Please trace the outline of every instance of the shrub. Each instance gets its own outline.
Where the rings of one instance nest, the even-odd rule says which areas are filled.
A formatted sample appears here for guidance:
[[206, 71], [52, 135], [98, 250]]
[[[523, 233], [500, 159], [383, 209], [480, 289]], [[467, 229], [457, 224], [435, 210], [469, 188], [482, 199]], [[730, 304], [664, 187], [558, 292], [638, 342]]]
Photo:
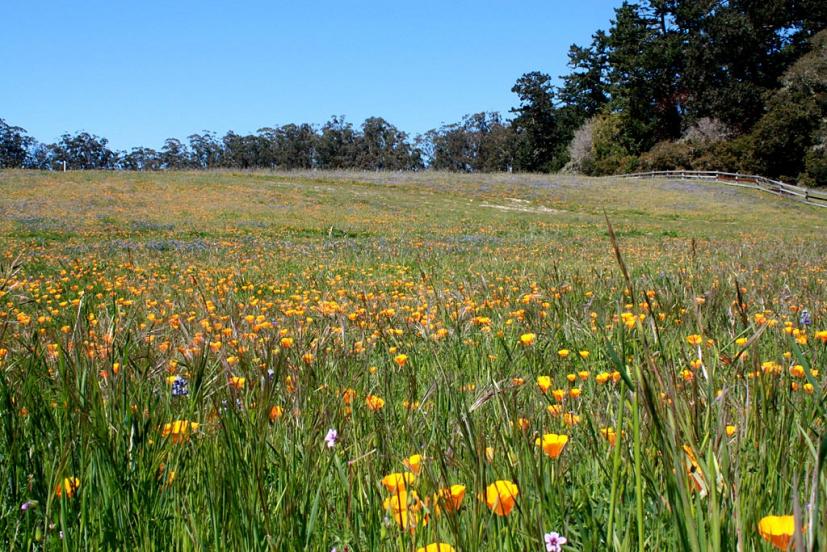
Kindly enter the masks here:
[[[571, 146], [578, 150], [581, 155], [579, 165], [583, 173], [596, 176], [632, 172], [637, 169], [638, 159], [627, 150], [622, 144], [622, 122], [619, 114], [609, 113], [603, 113], [593, 118], [577, 132]], [[590, 141], [590, 147], [587, 155], [582, 155], [582, 152]]]
[[699, 152], [699, 148], [689, 143], [664, 141], [657, 144], [649, 151], [641, 155], [639, 162], [639, 170], [646, 171], [678, 170], [683, 169], [688, 170], [694, 168], [694, 160], [697, 156]]
[[802, 184], [812, 186], [827, 186], [827, 148], [823, 145], [819, 145], [810, 150], [805, 158], [805, 172], [802, 176], [801, 181]]
[[680, 140], [681, 143], [704, 144], [708, 144], [715, 143], [727, 140], [732, 137], [732, 131], [720, 120], [708, 117], [703, 117], [697, 121], [685, 131]]

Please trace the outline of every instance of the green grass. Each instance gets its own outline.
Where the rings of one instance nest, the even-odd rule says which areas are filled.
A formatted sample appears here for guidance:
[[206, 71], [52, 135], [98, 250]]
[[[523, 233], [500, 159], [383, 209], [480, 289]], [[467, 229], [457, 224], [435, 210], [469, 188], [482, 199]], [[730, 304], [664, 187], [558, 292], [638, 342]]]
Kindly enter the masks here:
[[[568, 538], [567, 550], [770, 550], [756, 528], [762, 516], [794, 513], [805, 527], [800, 549], [821, 550], [827, 544], [825, 405], [827, 346], [817, 332], [827, 330], [827, 212], [716, 184], [579, 178], [562, 176], [351, 173], [48, 173], [4, 171], [0, 177], [0, 534], [7, 549], [157, 549], [412, 550], [439, 541], [461, 550], [544, 550], [543, 534], [555, 530]], [[407, 470], [404, 459], [422, 454], [422, 469], [405, 496], [412, 504], [405, 530], [394, 519], [382, 477]], [[480, 499], [496, 480], [512, 480], [520, 490], [513, 510], [501, 518]], [[467, 487], [460, 511], [448, 513], [433, 496], [454, 483]], [[548, 432], [570, 436], [561, 456], [551, 460], [534, 442]], [[195, 421], [199, 428], [180, 438], [164, 434], [164, 425], [177, 420]], [[173, 397], [169, 376], [187, 379], [188, 395]], [[81, 482], [70, 498], [54, 490], [72, 476]], [[368, 394], [383, 398], [385, 407], [375, 413], [365, 404]], [[333, 427], [340, 433], [335, 448], [326, 448], [323, 436]], [[545, 395], [536, 385], [537, 376], [549, 376], [553, 384]], [[609, 426], [617, 431], [615, 447], [604, 436]], [[521, 334], [536, 334], [532, 345], [520, 345]], [[798, 324], [805, 307], [814, 325]], [[689, 335], [702, 335], [701, 346], [689, 344]]]

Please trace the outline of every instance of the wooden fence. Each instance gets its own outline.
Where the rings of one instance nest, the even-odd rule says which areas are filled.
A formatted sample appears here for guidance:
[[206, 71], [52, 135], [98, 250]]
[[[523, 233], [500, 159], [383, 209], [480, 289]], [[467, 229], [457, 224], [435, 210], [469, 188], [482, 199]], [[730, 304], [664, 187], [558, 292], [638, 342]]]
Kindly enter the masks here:
[[812, 189], [788, 184], [761, 176], [714, 171], [692, 171], [675, 170], [671, 171], [655, 171], [618, 175], [622, 178], [666, 178], [695, 179], [713, 181], [728, 185], [760, 190], [766, 192], [811, 205], [827, 208], [827, 190]]

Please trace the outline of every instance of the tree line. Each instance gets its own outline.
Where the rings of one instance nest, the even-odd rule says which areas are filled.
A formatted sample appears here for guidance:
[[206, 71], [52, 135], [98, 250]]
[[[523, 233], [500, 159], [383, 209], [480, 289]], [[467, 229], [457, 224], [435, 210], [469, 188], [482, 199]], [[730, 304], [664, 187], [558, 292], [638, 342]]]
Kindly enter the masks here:
[[254, 168], [305, 169], [317, 168], [334, 169], [411, 170], [424, 167], [421, 152], [404, 132], [379, 117], [370, 117], [357, 129], [342, 117], [333, 117], [319, 129], [309, 124], [288, 124], [278, 127], [263, 127], [254, 134], [241, 135], [231, 131], [220, 137], [208, 130], [188, 136], [185, 142], [176, 138], [168, 138], [159, 150], [146, 147], [136, 147], [129, 151], [112, 151], [106, 138], [83, 132], [62, 135], [54, 144], [42, 144], [27, 135], [23, 128], [10, 126], [0, 118], [0, 167], [9, 167], [60, 170], [65, 162], [68, 169], [112, 169], [145, 171], [164, 170], [227, 168], [250, 169]]
[[608, 29], [595, 31], [589, 44], [570, 46], [567, 72], [556, 86], [550, 75], [536, 71], [523, 74], [511, 88], [519, 103], [507, 114], [481, 112], [413, 137], [380, 117], [370, 117], [357, 127], [339, 115], [321, 125], [295, 124], [262, 128], [252, 135], [229, 132], [222, 137], [207, 131], [183, 139], [169, 138], [159, 150], [140, 146], [129, 151], [113, 151], [105, 138], [84, 132], [63, 135], [53, 144], [38, 143], [23, 130], [0, 119], [0, 167], [61, 168], [139, 170], [234, 168], [405, 170], [429, 168], [465, 172], [519, 171], [534, 172], [571, 171], [594, 175], [658, 169], [699, 169], [753, 172], [814, 185], [827, 184], [827, 2], [819, 0], [647, 0], [618, 7]]

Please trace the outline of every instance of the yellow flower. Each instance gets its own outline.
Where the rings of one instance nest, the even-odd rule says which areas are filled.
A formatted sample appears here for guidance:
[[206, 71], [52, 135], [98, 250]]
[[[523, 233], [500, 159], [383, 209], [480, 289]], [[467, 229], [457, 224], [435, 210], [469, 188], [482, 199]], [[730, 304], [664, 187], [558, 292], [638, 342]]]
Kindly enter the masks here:
[[378, 396], [369, 394], [366, 398], [366, 402], [368, 409], [374, 412], [377, 412], [383, 408], [385, 403], [384, 399]]
[[460, 508], [466, 492], [466, 486], [457, 484], [446, 488], [444, 488], [439, 491], [439, 495], [442, 500], [441, 504], [444, 509], [449, 512], [457, 512]]
[[63, 482], [56, 487], [56, 496], [61, 498], [64, 494], [68, 498], [73, 498], [79, 488], [80, 484], [80, 480], [76, 477], [64, 478]]
[[702, 338], [700, 335], [696, 334], [692, 334], [686, 337], [687, 341], [690, 345], [697, 346], [701, 344], [702, 342]]
[[455, 552], [455, 549], [451, 545], [443, 543], [433, 543], [423, 547], [417, 548], [417, 552]]
[[276, 405], [270, 407], [268, 415], [269, 421], [272, 423], [279, 419], [283, 414], [283, 407]]
[[566, 425], [571, 426], [577, 425], [580, 421], [580, 416], [570, 412], [563, 414], [563, 420]]
[[763, 518], [759, 521], [758, 528], [760, 535], [774, 546], [780, 550], [787, 550], [795, 532], [795, 523], [794, 516], [790, 515], [777, 516], [771, 515]]
[[559, 356], [564, 359], [568, 358], [569, 354], [570, 356], [570, 351], [567, 349], [562, 349], [558, 350], [558, 356]]
[[499, 480], [487, 487], [485, 498], [487, 506], [498, 516], [508, 516], [516, 504], [516, 499], [519, 494], [518, 488], [512, 481], [506, 480]]
[[520, 344], [525, 347], [533, 345], [536, 341], [537, 336], [533, 333], [525, 333], [520, 336], [519, 339]]
[[609, 373], [605, 372], [601, 372], [595, 376], [596, 382], [599, 384], [605, 384], [610, 378], [611, 377]]
[[727, 425], [725, 429], [726, 433], [728, 437], [732, 437], [736, 432], [737, 428], [735, 425]]
[[422, 504], [415, 490], [410, 492], [403, 490], [393, 494], [383, 501], [383, 506], [392, 516], [396, 522], [401, 528], [413, 530], [418, 522], [418, 513], [422, 506]]
[[405, 491], [406, 485], [410, 485], [415, 481], [416, 477], [413, 473], [405, 472], [406, 473], [394, 472], [384, 477], [381, 481], [382, 484], [389, 493], [397, 493]]
[[407, 354], [398, 354], [393, 359], [396, 364], [400, 367], [404, 367], [408, 362], [409, 358]]
[[173, 422], [164, 424], [162, 431], [162, 436], [167, 437], [171, 435], [174, 443], [180, 443], [189, 439], [189, 434], [198, 430], [200, 424], [196, 422], [192, 422], [184, 420], [177, 420]]
[[351, 388], [347, 388], [342, 394], [342, 399], [345, 405], [350, 405], [356, 396], [356, 391]]
[[616, 442], [616, 432], [613, 428], [609, 427], [605, 427], [600, 430], [600, 432], [604, 438], [606, 438], [610, 445], [610, 446], [614, 446]]
[[163, 477], [166, 471], [166, 467], [165, 464], [161, 463], [158, 470], [157, 477], [161, 482], [163, 486], [167, 487], [171, 486], [174, 481], [176, 477], [176, 470], [171, 470], [166, 474], [166, 478]]
[[236, 390], [242, 390], [245, 386], [246, 378], [237, 376], [231, 376], [229, 379], [229, 386]]
[[579, 352], [579, 356], [583, 359], [585, 360], [589, 358], [590, 354], [591, 353], [587, 350], [582, 350], [580, 351]]
[[558, 458], [561, 454], [569, 439], [567, 435], [545, 434], [541, 439], [537, 437], [536, 444], [537, 446], [541, 446], [544, 453], [550, 458], [554, 459]]
[[412, 473], [418, 476], [421, 470], [422, 455], [418, 454], [414, 454], [404, 460], [403, 463]]
[[294, 343], [294, 339], [290, 337], [282, 337], [280, 340], [279, 344], [282, 349], [289, 349], [293, 347]]
[[550, 376], [538, 376], [536, 382], [541, 391], [545, 394], [551, 386], [552, 382]]

